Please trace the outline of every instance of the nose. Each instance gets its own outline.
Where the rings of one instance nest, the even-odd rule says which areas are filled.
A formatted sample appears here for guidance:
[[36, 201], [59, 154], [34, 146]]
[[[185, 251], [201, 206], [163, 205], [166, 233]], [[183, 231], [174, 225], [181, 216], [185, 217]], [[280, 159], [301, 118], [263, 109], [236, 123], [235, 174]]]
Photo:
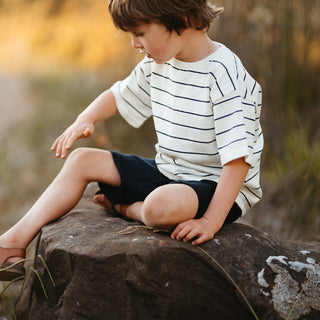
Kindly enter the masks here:
[[133, 48], [142, 48], [142, 47], [139, 41], [138, 37], [134, 36], [136, 35], [131, 34], [131, 44]]

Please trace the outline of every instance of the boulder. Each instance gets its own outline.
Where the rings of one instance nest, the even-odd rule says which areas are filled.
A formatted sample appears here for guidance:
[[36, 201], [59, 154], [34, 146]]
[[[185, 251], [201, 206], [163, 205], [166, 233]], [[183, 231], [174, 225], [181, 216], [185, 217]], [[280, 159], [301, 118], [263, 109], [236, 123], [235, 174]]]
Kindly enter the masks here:
[[[36, 256], [33, 267], [39, 275], [31, 270], [17, 310], [18, 319], [38, 320], [49, 319], [65, 320], [104, 319], [112, 320], [137, 319], [141, 320], [166, 319], [209, 319], [237, 320], [246, 319], [320, 319], [320, 243], [302, 243], [276, 240], [257, 229], [244, 224], [236, 223], [226, 226], [210, 241], [200, 246], [196, 246], [171, 239], [168, 233], [147, 229], [137, 222], [130, 222], [106, 212], [91, 201], [98, 185], [90, 184], [77, 207], [60, 219], [42, 228], [36, 249]], [[52, 275], [55, 285], [50, 278], [48, 269]]]

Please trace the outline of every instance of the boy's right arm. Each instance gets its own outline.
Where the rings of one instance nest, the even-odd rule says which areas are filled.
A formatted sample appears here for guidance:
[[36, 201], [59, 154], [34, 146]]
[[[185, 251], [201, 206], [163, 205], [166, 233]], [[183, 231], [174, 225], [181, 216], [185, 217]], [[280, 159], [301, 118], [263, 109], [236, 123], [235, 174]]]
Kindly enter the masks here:
[[52, 151], [56, 151], [56, 157], [64, 159], [66, 158], [67, 151], [70, 149], [74, 142], [78, 140], [78, 139], [90, 137], [94, 131], [94, 124], [100, 121], [110, 118], [118, 112], [116, 104], [115, 98], [111, 90], [106, 90], [100, 95], [79, 115], [74, 123], [69, 127], [56, 139], [51, 148]]

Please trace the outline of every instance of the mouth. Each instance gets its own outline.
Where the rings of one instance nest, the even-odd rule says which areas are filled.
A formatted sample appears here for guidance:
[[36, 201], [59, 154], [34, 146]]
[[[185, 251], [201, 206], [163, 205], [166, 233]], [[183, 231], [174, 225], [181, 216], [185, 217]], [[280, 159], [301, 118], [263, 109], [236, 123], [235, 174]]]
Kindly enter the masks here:
[[151, 58], [151, 55], [142, 49], [140, 49], [140, 53], [145, 55], [147, 58]]

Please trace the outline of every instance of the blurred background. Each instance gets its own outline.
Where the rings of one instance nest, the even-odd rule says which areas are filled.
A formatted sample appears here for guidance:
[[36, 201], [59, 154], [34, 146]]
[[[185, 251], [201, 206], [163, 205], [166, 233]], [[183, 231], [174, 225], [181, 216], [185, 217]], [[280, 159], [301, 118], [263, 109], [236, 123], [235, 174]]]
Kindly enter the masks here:
[[[113, 27], [107, 9], [107, 1], [71, 0], [0, 0], [0, 228], [0, 232], [5, 230], [22, 216], [56, 175], [63, 163], [50, 150], [53, 141], [98, 94], [117, 80], [125, 77], [142, 57], [130, 47], [130, 38]], [[265, 196], [258, 206], [247, 213], [245, 221], [280, 239], [320, 241], [320, 108], [320, 0], [216, 0], [216, 4], [226, 9], [209, 31], [212, 38], [227, 45], [241, 58], [248, 71], [259, 81], [263, 88], [263, 105], [262, 124], [265, 136], [265, 148], [263, 156], [261, 180]], [[153, 157], [155, 139], [151, 120], [138, 130], [131, 128], [118, 116], [97, 126], [95, 134], [92, 138], [78, 142], [76, 146], [87, 146], [109, 149]]]

